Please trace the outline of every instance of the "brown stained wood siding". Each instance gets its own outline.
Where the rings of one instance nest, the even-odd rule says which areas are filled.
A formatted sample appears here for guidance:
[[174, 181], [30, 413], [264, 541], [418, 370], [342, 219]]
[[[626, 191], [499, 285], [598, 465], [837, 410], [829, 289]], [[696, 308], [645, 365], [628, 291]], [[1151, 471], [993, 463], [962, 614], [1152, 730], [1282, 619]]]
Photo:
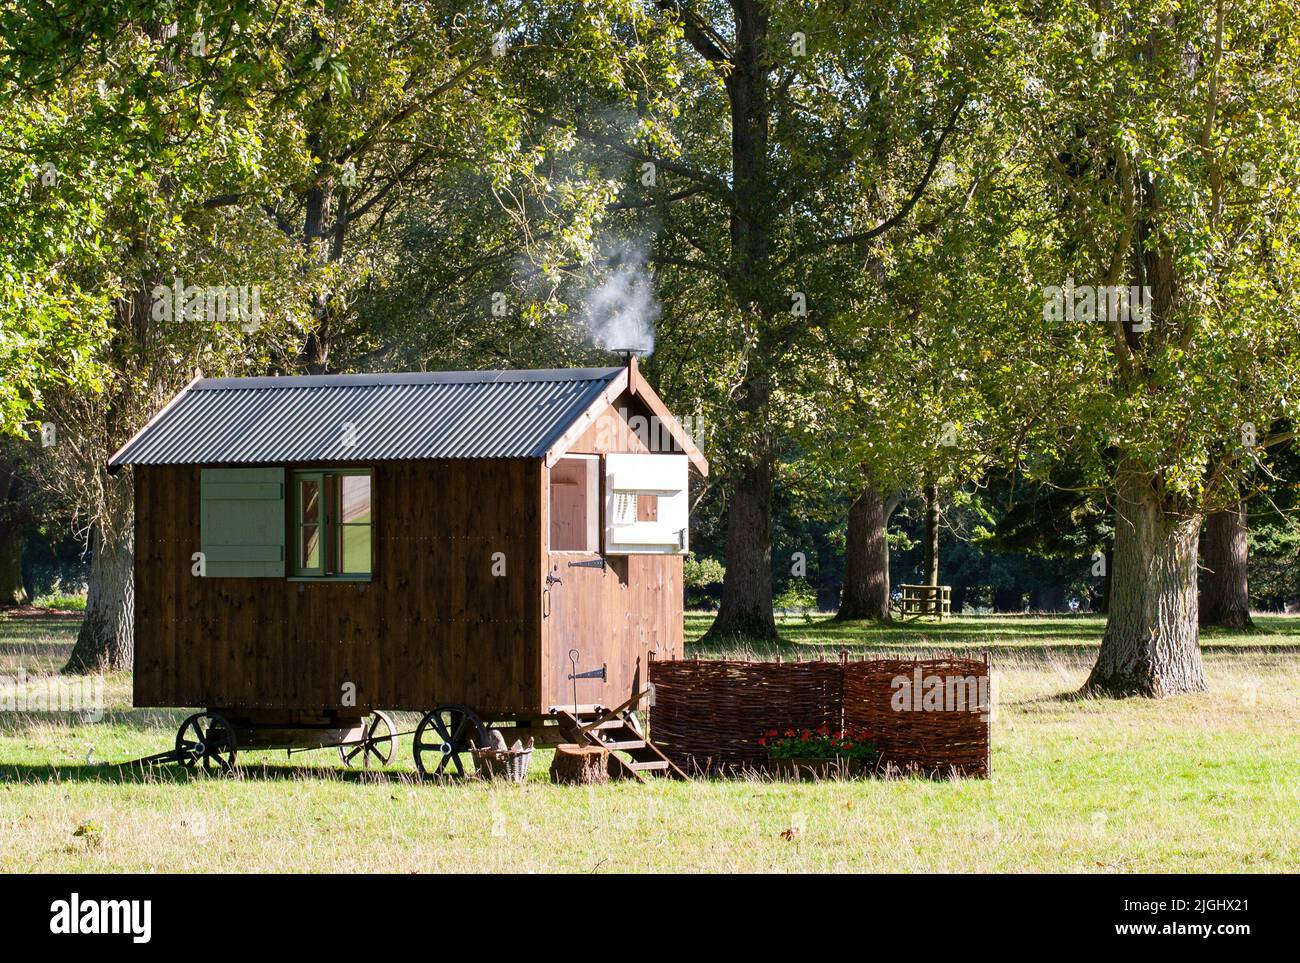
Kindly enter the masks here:
[[[647, 682], [647, 652], [662, 660], [683, 657], [683, 563], [680, 556], [653, 555], [609, 556], [604, 570], [570, 563], [600, 560], [597, 553], [548, 552], [546, 570], [563, 580], [549, 589], [548, 613], [543, 626], [543, 653], [544, 705], [564, 706], [573, 703], [573, 683], [567, 678], [571, 670], [568, 653], [573, 648], [580, 650], [580, 672], [607, 666], [608, 681], [578, 680], [578, 701], [584, 704], [598, 702], [610, 707], [619, 705]], [[566, 451], [573, 454], [644, 453], [649, 450], [624, 417], [650, 416], [650, 411], [632, 395], [624, 393]], [[601, 512], [604, 505], [602, 464]], [[599, 534], [603, 544], [603, 517]]]
[[[135, 704], [141, 706], [207, 706], [351, 713], [341, 702], [344, 682], [356, 683], [357, 708], [427, 709], [440, 702], [463, 702], [483, 713], [534, 713], [541, 710], [540, 577], [544, 564], [538, 533], [542, 522], [540, 461], [491, 459], [375, 463], [373, 488], [375, 572], [371, 582], [292, 581], [280, 578], [199, 578], [191, 574], [192, 554], [199, 550], [198, 466], [136, 466], [136, 643]], [[505, 553], [506, 576], [492, 576], [492, 553]]]

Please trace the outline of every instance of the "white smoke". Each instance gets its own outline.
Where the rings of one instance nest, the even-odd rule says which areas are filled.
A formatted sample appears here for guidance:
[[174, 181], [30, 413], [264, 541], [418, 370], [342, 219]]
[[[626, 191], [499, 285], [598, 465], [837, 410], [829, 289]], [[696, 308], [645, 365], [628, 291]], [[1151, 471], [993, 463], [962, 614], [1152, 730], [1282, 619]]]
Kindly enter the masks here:
[[646, 356], [654, 351], [655, 333], [654, 326], [660, 315], [660, 307], [656, 299], [647, 265], [647, 256], [644, 248], [631, 244], [619, 244], [605, 254], [609, 270], [601, 282], [587, 292], [582, 309], [582, 317], [590, 332], [591, 339], [597, 346], [611, 350], [627, 349]]

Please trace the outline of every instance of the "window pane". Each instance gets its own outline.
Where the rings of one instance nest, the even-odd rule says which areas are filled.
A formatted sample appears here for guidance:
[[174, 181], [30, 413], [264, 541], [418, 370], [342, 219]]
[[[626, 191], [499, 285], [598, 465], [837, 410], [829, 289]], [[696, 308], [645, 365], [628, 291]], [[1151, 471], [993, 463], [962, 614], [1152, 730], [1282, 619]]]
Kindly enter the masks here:
[[300, 520], [302, 524], [319, 524], [320, 503], [319, 482], [314, 479], [301, 479], [299, 483]]
[[342, 571], [347, 574], [369, 574], [371, 570], [371, 527], [367, 525], [347, 525], [342, 527]]
[[320, 567], [320, 541], [318, 525], [304, 525], [300, 527], [299, 567], [303, 569], [315, 569]]
[[342, 476], [342, 500], [341, 523], [367, 523], [371, 521], [370, 496], [371, 480], [368, 475]]

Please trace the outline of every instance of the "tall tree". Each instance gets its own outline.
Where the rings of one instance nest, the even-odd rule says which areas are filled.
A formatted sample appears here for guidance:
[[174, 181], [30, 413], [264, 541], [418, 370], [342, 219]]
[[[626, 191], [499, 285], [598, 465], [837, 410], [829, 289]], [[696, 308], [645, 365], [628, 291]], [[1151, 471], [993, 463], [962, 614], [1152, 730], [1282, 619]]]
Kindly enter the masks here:
[[[71, 502], [92, 546], [88, 610], [68, 669], [121, 668], [131, 662], [133, 521], [130, 472], [108, 477], [105, 460], [199, 366], [218, 374], [294, 369], [325, 370], [335, 346], [366, 346], [351, 309], [364, 285], [382, 286], [396, 269], [378, 236], [416, 191], [428, 188], [430, 172], [474, 159], [489, 167], [504, 150], [496, 133], [511, 126], [498, 95], [465, 92], [491, 61], [490, 17], [475, 4], [332, 4], [236, 5], [213, 12], [184, 1], [160, 11], [110, 3], [32, 10], [11, 20], [21, 40], [4, 52], [3, 73], [46, 113], [62, 108], [38, 146], [44, 154], [76, 157], [92, 170], [122, 171], [113, 188], [96, 194], [95, 254], [76, 278], [108, 306], [112, 335], [91, 354], [101, 373], [98, 389], [47, 392], [42, 406], [57, 427], [57, 441], [41, 459], [43, 479]], [[259, 316], [228, 319], [212, 309], [211, 289], [233, 285], [260, 293]], [[65, 193], [86, 188], [81, 178], [61, 180]], [[463, 124], [482, 124], [471, 138]]]
[[[44, 420], [34, 472], [46, 488], [62, 495], [87, 537], [92, 554], [87, 611], [67, 668], [77, 672], [130, 667], [133, 651], [132, 614], [133, 504], [129, 475], [109, 476], [104, 469], [109, 456], [199, 363], [222, 369], [229, 360], [257, 363], [265, 356], [250, 346], [234, 313], [209, 311], [205, 285], [225, 289], [232, 279], [263, 274], [278, 252], [253, 225], [233, 225], [226, 215], [238, 194], [263, 178], [268, 155], [285, 162], [291, 153], [248, 96], [268, 67], [253, 43], [261, 25], [241, 8], [205, 15], [197, 5], [177, 4], [164, 11], [138, 10], [127, 4], [29, 6], [8, 20], [14, 42], [0, 54], [0, 82], [48, 121], [29, 142], [38, 156], [59, 158], [60, 171], [47, 191], [32, 196], [27, 217], [68, 209], [94, 212], [79, 241], [85, 255], [61, 267], [60, 280], [67, 290], [84, 291], [106, 308], [106, 338], [87, 349], [98, 379], [88, 386], [65, 381], [36, 400]], [[268, 285], [264, 306], [269, 317], [285, 292]]]
[[31, 516], [24, 490], [24, 480], [21, 474], [18, 445], [13, 439], [0, 438], [0, 607], [25, 604], [28, 600], [23, 578], [22, 567], [24, 530]]
[[[681, 30], [683, 83], [695, 93], [690, 108], [665, 127], [632, 127], [590, 118], [565, 117], [575, 134], [651, 167], [661, 186], [642, 213], [657, 226], [652, 262], [670, 274], [690, 273], [719, 299], [711, 309], [689, 318], [694, 328], [711, 321], [722, 325], [728, 350], [723, 358], [702, 359], [706, 377], [722, 383], [715, 463], [726, 482], [726, 570], [721, 607], [710, 635], [773, 638], [771, 524], [774, 475], [787, 432], [781, 393], [793, 370], [798, 342], [847, 307], [845, 292], [862, 274], [862, 253], [871, 242], [905, 220], [926, 191], [962, 115], [971, 84], [992, 37], [981, 3], [909, 3], [887, 10], [860, 3], [837, 9], [751, 1], [687, 3], [665, 0], [656, 6]], [[905, 183], [898, 192], [880, 188]]]
[[[1063, 3], [1040, 19], [1024, 19], [1023, 93], [1015, 107], [1026, 150], [1023, 172], [1045, 171], [1043, 239], [1060, 255], [1060, 277], [1045, 290], [1042, 326], [1025, 334], [1034, 362], [1015, 374], [1024, 419], [1055, 426], [1038, 437], [1044, 451], [1086, 450], [1097, 468], [1109, 465], [1116, 513], [1107, 632], [1084, 691], [1092, 694], [1160, 696], [1202, 690], [1206, 685], [1199, 646], [1196, 581], [1197, 546], [1203, 516], [1274, 440], [1263, 429], [1287, 409], [1300, 334], [1293, 299], [1298, 174], [1288, 160], [1297, 150], [1296, 103], [1297, 25], [1287, 4], [1218, 2], [1199, 8], [1159, 0], [1094, 10], [1089, 4]], [[1080, 428], [1062, 439], [1062, 424]]]

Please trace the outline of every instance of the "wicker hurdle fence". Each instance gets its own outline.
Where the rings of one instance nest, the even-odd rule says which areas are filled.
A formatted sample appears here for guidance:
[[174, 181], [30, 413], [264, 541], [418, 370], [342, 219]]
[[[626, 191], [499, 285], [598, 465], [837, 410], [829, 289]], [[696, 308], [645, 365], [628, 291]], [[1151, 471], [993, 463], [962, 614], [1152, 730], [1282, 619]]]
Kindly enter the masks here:
[[[837, 662], [755, 662], [693, 659], [649, 662], [649, 678], [655, 687], [655, 703], [649, 717], [655, 742], [682, 770], [695, 774], [733, 774], [764, 771], [768, 755], [759, 741], [770, 729], [840, 727], [869, 731], [881, 752], [880, 771], [930, 775], [987, 777], [989, 773], [989, 661], [954, 659], [841, 661]], [[942, 691], [930, 701], [945, 699], [939, 706], [928, 704], [924, 694], [934, 693], [937, 685]]]

